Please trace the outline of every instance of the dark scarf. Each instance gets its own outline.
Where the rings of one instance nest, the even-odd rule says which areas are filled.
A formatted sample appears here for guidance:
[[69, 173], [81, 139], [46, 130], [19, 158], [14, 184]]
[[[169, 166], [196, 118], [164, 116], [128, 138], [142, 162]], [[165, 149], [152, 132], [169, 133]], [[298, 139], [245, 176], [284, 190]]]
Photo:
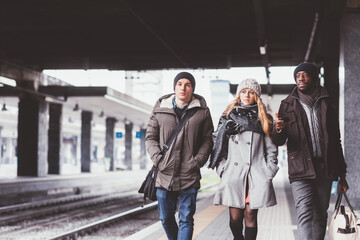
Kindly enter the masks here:
[[314, 91], [311, 95], [306, 94], [302, 92], [298, 89], [297, 90], [300, 100], [311, 108], [312, 108], [316, 101], [320, 95], [320, 87], [316, 87]]
[[216, 139], [214, 143], [214, 147], [211, 154], [209, 168], [214, 169], [217, 165], [222, 159], [222, 156], [226, 155], [227, 153], [228, 140], [231, 135], [235, 135], [242, 132], [246, 131], [250, 131], [264, 135], [265, 135], [262, 128], [260, 121], [258, 118], [258, 108], [257, 104], [246, 106], [241, 106], [241, 103], [240, 106], [232, 109], [230, 113], [228, 119], [225, 114], [221, 116], [218, 127]]
[[258, 106], [259, 105], [255, 104], [254, 105], [250, 105], [237, 107], [231, 110], [230, 115], [229, 113], [228, 124], [227, 135], [233, 135], [237, 133], [241, 133], [245, 131], [250, 131], [264, 135], [260, 120], [258, 118]]

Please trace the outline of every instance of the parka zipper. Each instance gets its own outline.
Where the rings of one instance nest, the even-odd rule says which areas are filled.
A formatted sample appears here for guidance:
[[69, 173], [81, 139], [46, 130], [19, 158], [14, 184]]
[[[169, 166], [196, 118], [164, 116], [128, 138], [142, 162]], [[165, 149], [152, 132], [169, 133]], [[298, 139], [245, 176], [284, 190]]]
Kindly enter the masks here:
[[[168, 188], [169, 191], [173, 191], [173, 180], [175, 172], [175, 166], [176, 162], [175, 159], [176, 159], [174, 155], [173, 157], [174, 159], [173, 172]], [[176, 147], [176, 143], [177, 137], [174, 139], [173, 146], [174, 147], [173, 151], [176, 151], [175, 145]], [[183, 113], [181, 119], [184, 116], [189, 109], [188, 107]], [[180, 131], [184, 131], [184, 129], [186, 125], [187, 124], [185, 124], [182, 130]], [[178, 123], [180, 120], [177, 121], [177, 122]], [[178, 119], [177, 116], [176, 119]]]
[[[173, 162], [174, 160], [172, 175], [168, 188], [169, 191], [173, 191], [173, 181], [175, 170], [175, 166], [176, 160], [175, 162], [175, 157], [173, 154]], [[175, 139], [174, 138], [173, 144], [172, 142], [173, 147], [172, 151], [176, 151], [175, 147], [176, 145], [177, 135]], [[178, 124], [179, 120], [176, 119], [178, 119], [175, 113], [176, 124]]]
[[[175, 165], [176, 161], [175, 160], [175, 156], [173, 156], [174, 166], [173, 164], [173, 169], [172, 173], [173, 171], [172, 175], [168, 188], [169, 191], [173, 191], [173, 181], [175, 170]], [[176, 144], [176, 139], [174, 139], [173, 146], [175, 148]], [[174, 149], [172, 150], [174, 151], [177, 149]]]

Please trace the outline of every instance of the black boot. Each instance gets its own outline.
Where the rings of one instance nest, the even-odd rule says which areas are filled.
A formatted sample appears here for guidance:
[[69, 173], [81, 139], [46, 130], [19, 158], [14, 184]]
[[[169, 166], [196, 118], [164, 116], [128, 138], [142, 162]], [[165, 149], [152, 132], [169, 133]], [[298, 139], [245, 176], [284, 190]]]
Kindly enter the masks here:
[[242, 221], [238, 222], [236, 222], [230, 221], [230, 228], [234, 237], [234, 240], [244, 240], [243, 233], [242, 235], [243, 230], [243, 226]]
[[256, 240], [257, 232], [257, 227], [245, 227], [245, 240]]

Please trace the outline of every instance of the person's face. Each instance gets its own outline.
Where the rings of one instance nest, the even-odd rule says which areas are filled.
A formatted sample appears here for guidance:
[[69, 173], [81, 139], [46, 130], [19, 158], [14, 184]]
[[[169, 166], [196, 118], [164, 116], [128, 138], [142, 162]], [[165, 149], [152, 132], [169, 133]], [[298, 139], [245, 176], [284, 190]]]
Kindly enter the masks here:
[[175, 96], [181, 101], [185, 102], [189, 102], [191, 99], [193, 91], [193, 88], [190, 81], [187, 79], [183, 78], [179, 80], [178, 80], [175, 86]]
[[252, 89], [246, 88], [241, 90], [239, 96], [240, 94], [240, 100], [242, 104], [246, 106], [246, 105], [250, 105], [255, 104], [255, 94], [256, 94]]
[[307, 72], [303, 71], [299, 71], [296, 75], [296, 82], [297, 86], [301, 92], [307, 93], [311, 93], [315, 86], [315, 84], [313, 80]]

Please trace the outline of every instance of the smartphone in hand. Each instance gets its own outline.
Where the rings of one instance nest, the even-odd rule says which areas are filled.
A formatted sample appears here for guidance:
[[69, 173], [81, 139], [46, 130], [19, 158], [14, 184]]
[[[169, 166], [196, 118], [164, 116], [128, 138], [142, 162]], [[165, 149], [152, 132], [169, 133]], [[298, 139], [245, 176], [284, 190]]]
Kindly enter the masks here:
[[275, 113], [275, 116], [280, 120], [284, 121], [286, 123], [290, 121], [289, 117], [283, 116], [278, 115], [278, 113]]
[[280, 120], [282, 120], [287, 123], [288, 122], [290, 121], [289, 117], [284, 116], [286, 117], [280, 116], [277, 118]]

